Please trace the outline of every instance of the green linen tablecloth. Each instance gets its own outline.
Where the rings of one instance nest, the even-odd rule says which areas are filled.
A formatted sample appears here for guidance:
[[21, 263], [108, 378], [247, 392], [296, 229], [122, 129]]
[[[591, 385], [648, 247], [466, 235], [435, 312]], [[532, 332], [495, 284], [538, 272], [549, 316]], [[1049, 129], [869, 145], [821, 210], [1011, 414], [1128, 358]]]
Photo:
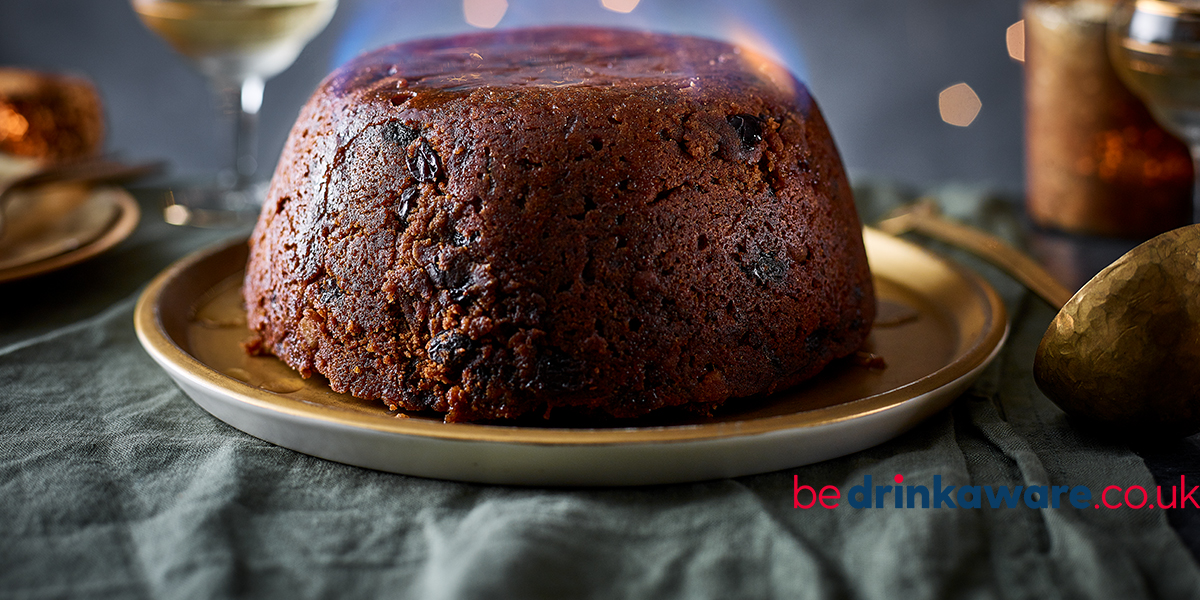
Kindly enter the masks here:
[[[1097, 495], [1107, 485], [1155, 487], [1143, 461], [1123, 446], [1077, 429], [1034, 387], [1030, 367], [1035, 347], [1054, 312], [990, 267], [967, 261], [995, 284], [1007, 303], [1013, 326], [1009, 344], [978, 382], [955, 404], [896, 440], [851, 456], [764, 475], [692, 484], [628, 489], [535, 489], [467, 484], [399, 476], [333, 463], [272, 446], [223, 424], [193, 404], [141, 349], [133, 333], [132, 310], [139, 289], [172, 260], [230, 234], [171, 228], [149, 213], [137, 233], [114, 251], [86, 264], [35, 279], [0, 286], [0, 580], [0, 597], [370, 597], [439, 598], [577, 597], [692, 598], [1200, 598], [1200, 571], [1160, 510], [1049, 508], [856, 508], [794, 509], [794, 483], [850, 489], [869, 475], [880, 485], [901, 472], [907, 484], [1006, 486], [1087, 486]], [[952, 215], [1010, 236], [1020, 230], [1010, 203], [990, 201], [976, 189], [934, 190]], [[863, 216], [868, 221], [909, 196], [877, 183], [857, 190]]]

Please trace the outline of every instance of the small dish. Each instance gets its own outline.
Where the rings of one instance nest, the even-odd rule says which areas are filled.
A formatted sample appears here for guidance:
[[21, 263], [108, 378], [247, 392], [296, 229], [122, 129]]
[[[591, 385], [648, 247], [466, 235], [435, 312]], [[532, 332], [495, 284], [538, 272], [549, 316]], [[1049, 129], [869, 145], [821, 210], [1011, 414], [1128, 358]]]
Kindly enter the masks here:
[[111, 248], [126, 238], [135, 230], [140, 218], [138, 203], [124, 189], [113, 187], [99, 187], [90, 191], [80, 205], [66, 216], [45, 227], [38, 228], [16, 239], [0, 237], [0, 283], [26, 278], [64, 268], [91, 258]]

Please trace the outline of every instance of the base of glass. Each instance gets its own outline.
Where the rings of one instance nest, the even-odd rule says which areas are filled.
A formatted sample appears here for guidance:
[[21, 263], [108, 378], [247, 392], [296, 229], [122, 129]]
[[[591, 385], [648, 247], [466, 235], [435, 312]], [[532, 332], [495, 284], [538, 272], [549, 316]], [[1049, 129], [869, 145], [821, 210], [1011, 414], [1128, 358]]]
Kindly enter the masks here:
[[208, 184], [186, 183], [167, 186], [162, 213], [164, 221], [172, 225], [208, 228], [238, 228], [255, 222], [265, 199], [267, 182], [255, 182], [242, 187], [232, 188], [213, 183]]

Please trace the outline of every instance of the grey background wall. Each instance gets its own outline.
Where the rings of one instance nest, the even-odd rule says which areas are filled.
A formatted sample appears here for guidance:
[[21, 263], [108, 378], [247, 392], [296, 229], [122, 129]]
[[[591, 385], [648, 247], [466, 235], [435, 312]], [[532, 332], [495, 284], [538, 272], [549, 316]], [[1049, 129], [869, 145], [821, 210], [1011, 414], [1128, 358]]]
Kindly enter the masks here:
[[[946, 181], [981, 182], [1016, 191], [1022, 186], [1021, 65], [1007, 55], [1004, 30], [1020, 18], [1020, 0], [760, 0], [701, 3], [685, 0], [644, 0], [628, 17], [598, 9], [598, 0], [555, 0], [566, 8], [548, 19], [604, 22], [719, 33], [730, 15], [751, 15], [749, 21], [801, 71], [826, 115], [853, 176], [882, 176], [913, 184]], [[107, 103], [110, 150], [132, 158], [165, 158], [179, 174], [211, 171], [225, 164], [230, 135], [204, 79], [140, 24], [126, 0], [0, 0], [0, 64], [78, 73], [93, 79]], [[310, 44], [292, 68], [268, 82], [263, 105], [259, 164], [274, 165], [295, 115], [315, 85], [344, 57], [383, 42], [470, 29], [460, 21], [461, 0], [343, 0], [330, 26]], [[936, 104], [939, 91], [958, 82], [967, 82], [982, 100], [982, 111], [968, 128], [943, 123]], [[534, 0], [510, 0], [503, 26], [547, 19]]]

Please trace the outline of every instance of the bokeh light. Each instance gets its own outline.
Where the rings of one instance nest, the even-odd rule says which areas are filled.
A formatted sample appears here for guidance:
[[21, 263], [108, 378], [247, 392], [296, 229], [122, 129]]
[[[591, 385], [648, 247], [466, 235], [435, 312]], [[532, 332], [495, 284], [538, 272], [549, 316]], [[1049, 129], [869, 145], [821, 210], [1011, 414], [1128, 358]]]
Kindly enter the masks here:
[[11, 138], [18, 140], [24, 136], [28, 129], [29, 125], [27, 119], [7, 105], [0, 104], [0, 140]]
[[600, 0], [603, 7], [612, 11], [622, 13], [628, 13], [634, 10], [638, 5], [640, 0]]
[[1025, 46], [1025, 33], [1024, 20], [1020, 20], [1007, 28], [1006, 33], [1006, 41], [1008, 52], [1011, 58], [1018, 61], [1024, 62]]
[[166, 223], [174, 225], [185, 225], [191, 220], [191, 213], [187, 207], [177, 204], [171, 204], [164, 208], [163, 217]]
[[975, 91], [965, 83], [958, 83], [940, 91], [938, 104], [941, 117], [946, 123], [961, 127], [966, 127], [974, 121], [981, 109], [982, 103]]
[[508, 0], [463, 0], [463, 13], [465, 21], [472, 26], [487, 29], [495, 28], [503, 18], [508, 8]]

